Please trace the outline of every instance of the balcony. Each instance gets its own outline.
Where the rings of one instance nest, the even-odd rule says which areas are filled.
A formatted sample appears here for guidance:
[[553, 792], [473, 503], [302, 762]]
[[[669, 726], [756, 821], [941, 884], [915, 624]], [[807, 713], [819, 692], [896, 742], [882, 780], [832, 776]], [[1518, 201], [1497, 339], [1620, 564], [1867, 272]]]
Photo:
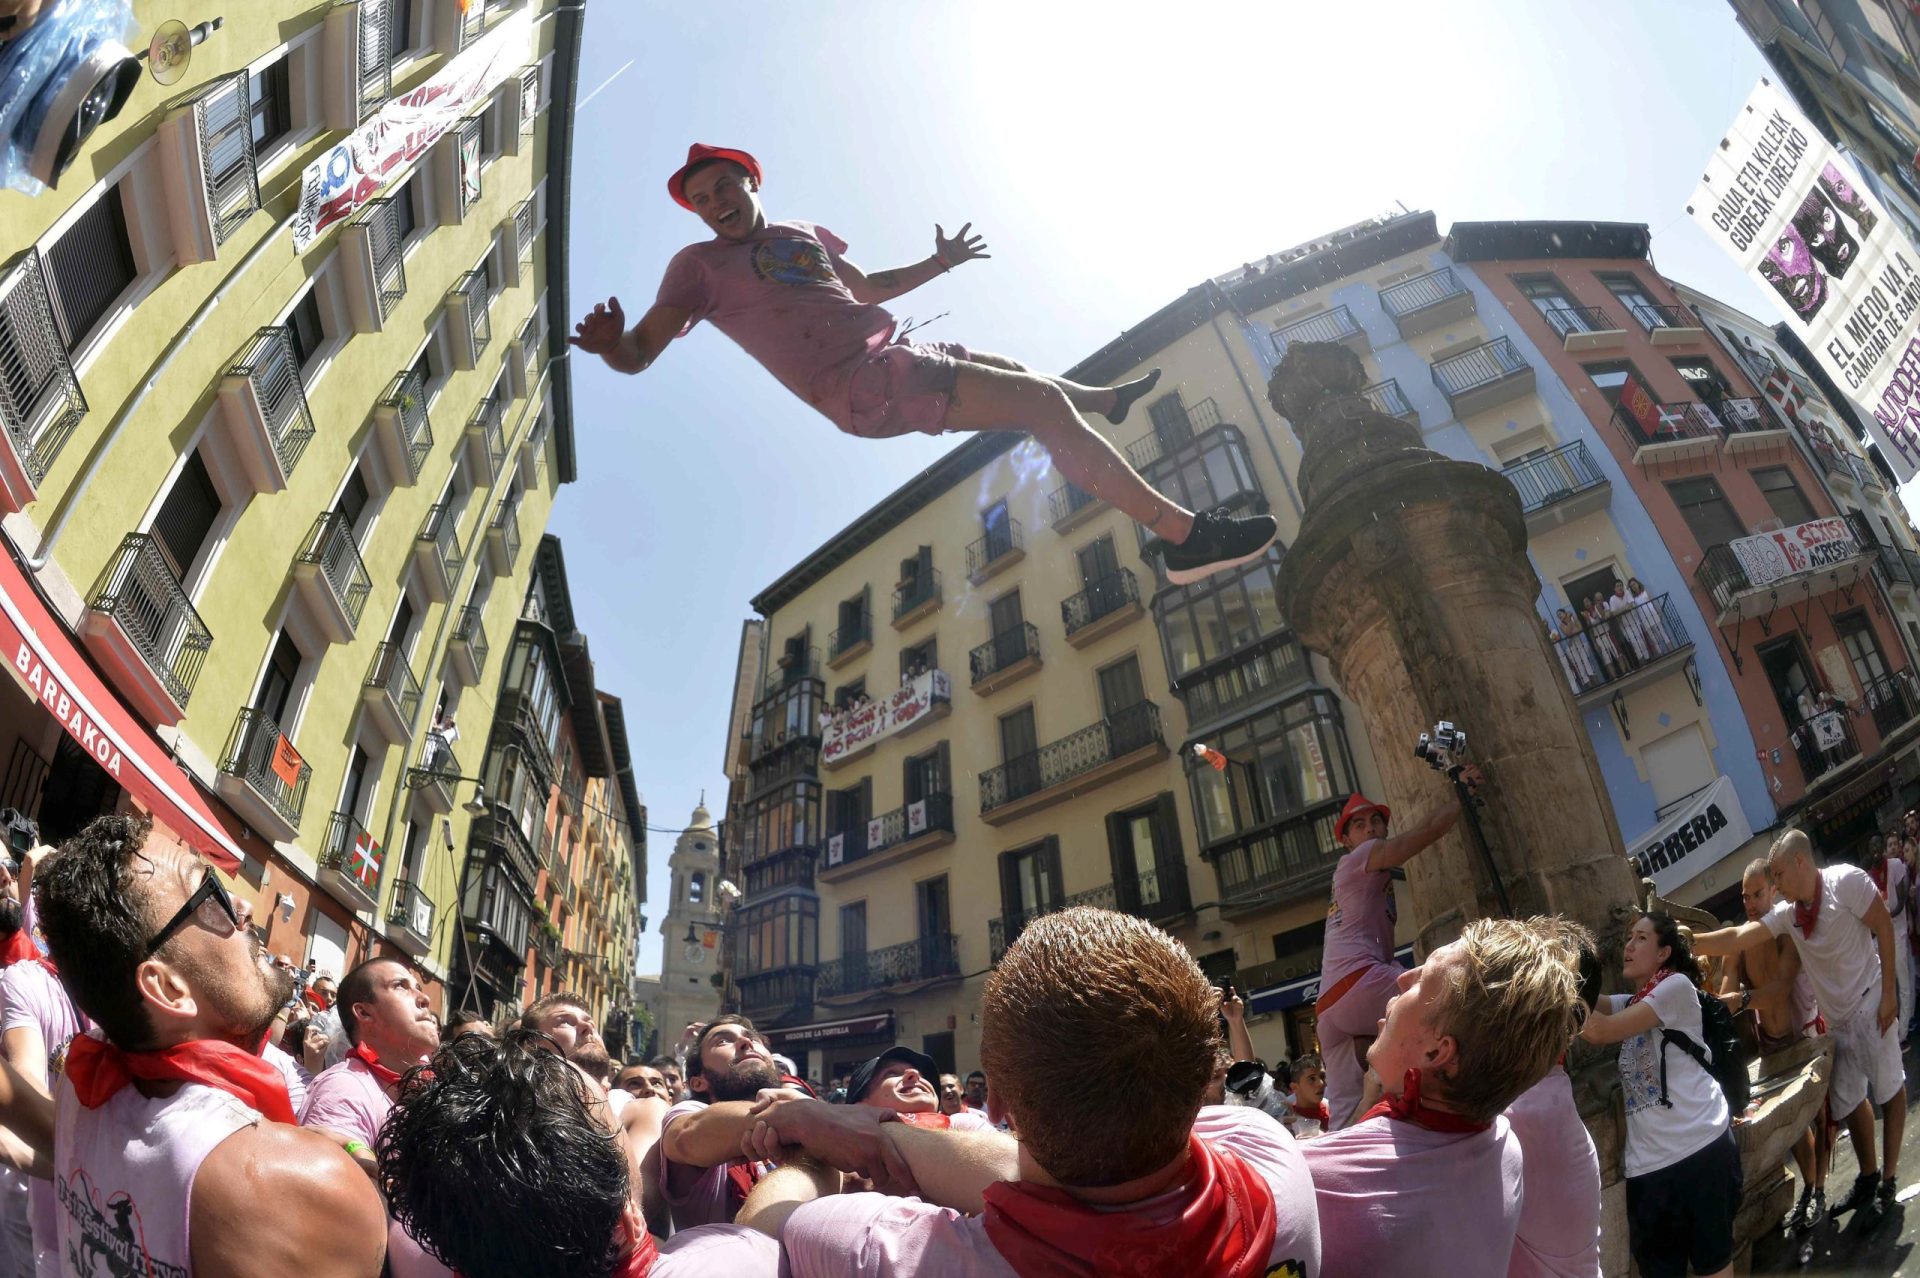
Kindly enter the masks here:
[[261, 328], [221, 380], [218, 394], [221, 419], [246, 476], [255, 492], [270, 493], [282, 491], [316, 429], [304, 392], [299, 359], [288, 326]]
[[1143, 473], [1156, 463], [1222, 423], [1216, 402], [1209, 397], [1190, 405], [1173, 402], [1153, 406], [1154, 429], [1128, 445], [1124, 451], [1131, 465]]
[[822, 770], [836, 770], [868, 754], [886, 740], [910, 736], [947, 717], [951, 712], [951, 683], [945, 671], [918, 669], [904, 678], [896, 691], [835, 709], [822, 719], [819, 763]]
[[1446, 397], [1456, 417], [1462, 419], [1509, 401], [1532, 390], [1535, 384], [1535, 370], [1517, 352], [1508, 338], [1500, 337], [1466, 350], [1434, 359], [1431, 370], [1432, 379]]
[[431, 507], [414, 544], [415, 560], [424, 591], [431, 602], [445, 604], [449, 599], [463, 567], [463, 559], [457, 538], [458, 512], [451, 503], [442, 502]]
[[470, 370], [476, 367], [491, 338], [489, 310], [492, 288], [488, 271], [483, 267], [467, 272], [459, 277], [447, 300], [447, 316], [454, 353], [454, 365], [461, 370]]
[[428, 411], [424, 371], [415, 369], [396, 376], [374, 407], [374, 416], [379, 445], [387, 473], [396, 484], [410, 486], [417, 482], [434, 442]]
[[1062, 601], [1061, 607], [1067, 640], [1074, 648], [1083, 648], [1125, 626], [1145, 613], [1135, 575], [1130, 569], [1121, 569], [1114, 573], [1088, 582], [1082, 591]]
[[504, 406], [497, 392], [486, 396], [477, 404], [470, 418], [464, 435], [471, 473], [488, 485], [497, 482], [505, 466], [507, 450]]
[[478, 684], [485, 671], [489, 648], [480, 608], [469, 605], [459, 611], [448, 647], [448, 669], [462, 686], [471, 687]]
[[[538, 311], [529, 317], [511, 343], [505, 364], [514, 399], [526, 398], [537, 384], [537, 376], [545, 335]], [[531, 444], [535, 432], [529, 430], [523, 440], [523, 444]], [[531, 469], [532, 461], [523, 457], [523, 472]]]
[[417, 958], [425, 958], [431, 949], [435, 909], [434, 902], [414, 883], [403, 877], [396, 880], [387, 918], [389, 938], [405, 952]]
[[1374, 410], [1384, 415], [1402, 420], [1417, 427], [1421, 425], [1418, 410], [1413, 406], [1400, 387], [1397, 379], [1389, 378], [1363, 388], [1361, 394], [1367, 399]]
[[440, 53], [451, 56], [467, 48], [480, 38], [486, 29], [489, 8], [498, 9], [506, 7], [502, 0], [470, 0], [465, 7], [451, 3], [441, 5], [438, 24], [434, 31], [436, 48]]
[[1710, 408], [1726, 431], [1724, 446], [1727, 457], [1739, 457], [1762, 453], [1784, 452], [1790, 449], [1792, 436], [1786, 423], [1766, 400], [1758, 397], [1737, 397], [1714, 401]]
[[486, 548], [489, 561], [495, 574], [502, 577], [511, 576], [523, 543], [520, 528], [520, 508], [518, 502], [506, 502], [499, 507], [488, 527], [486, 535]]
[[559, 969], [564, 955], [561, 934], [550, 923], [536, 928], [532, 938], [535, 953], [543, 965], [550, 969]]
[[261, 710], [245, 708], [238, 714], [220, 765], [215, 789], [243, 819], [274, 843], [296, 839], [311, 769], [283, 733], [279, 724]]
[[1445, 267], [1400, 282], [1379, 290], [1379, 298], [1383, 308], [1392, 317], [1401, 336], [1409, 338], [1476, 312], [1476, 300], [1472, 292], [1461, 283], [1453, 268]]
[[746, 864], [742, 871], [745, 896], [751, 900], [789, 886], [813, 890], [818, 852], [814, 846], [801, 846], [774, 853]]
[[1609, 505], [1611, 482], [1593, 461], [1584, 442], [1577, 440], [1559, 446], [1544, 454], [1509, 465], [1500, 471], [1519, 492], [1529, 531], [1536, 533], [1564, 524]]
[[1627, 332], [1604, 308], [1566, 305], [1541, 309], [1541, 315], [1560, 337], [1564, 351], [1573, 353], [1625, 347]]
[[172, 246], [179, 266], [212, 261], [220, 248], [261, 205], [253, 137], [248, 72], [240, 71], [213, 81], [166, 115], [159, 127], [161, 153], [169, 160], [161, 167]]
[[383, 848], [350, 813], [336, 812], [331, 815], [326, 845], [318, 860], [319, 882], [339, 900], [357, 912], [371, 912], [377, 909]]
[[977, 694], [987, 695], [1013, 683], [1040, 669], [1042, 664], [1036, 625], [1022, 623], [997, 634], [985, 643], [973, 649], [969, 655], [972, 690]]
[[743, 1012], [758, 1026], [776, 1026], [795, 1017], [804, 1017], [812, 1008], [817, 967], [810, 964], [801, 964], [736, 975], [736, 984]]
[[1706, 551], [1694, 575], [1696, 588], [1707, 595], [1717, 613], [1716, 624], [1725, 624], [1737, 618], [1753, 618], [1774, 612], [1781, 585], [1790, 582], [1807, 582], [1808, 594], [1822, 594], [1851, 586], [1866, 569], [1868, 561], [1857, 542], [1836, 543], [1845, 557], [1764, 582], [1755, 583], [1729, 544], [1716, 545]]
[[529, 198], [514, 206], [509, 218], [509, 245], [511, 249], [512, 267], [516, 273], [515, 284], [519, 282], [518, 267], [533, 263], [537, 224], [536, 217], [537, 211], [535, 199]]
[[351, 524], [343, 511], [319, 515], [292, 566], [295, 586], [323, 637], [330, 643], [351, 642], [372, 584], [359, 551]]
[[1551, 640], [1569, 687], [1582, 707], [1653, 682], [1686, 663], [1693, 651], [1693, 640], [1669, 594], [1662, 594], [1608, 617], [1604, 625], [1587, 624], [1569, 633], [1554, 632], [1558, 637]]
[[898, 631], [902, 631], [940, 610], [943, 598], [943, 586], [939, 570], [929, 570], [898, 582], [893, 593], [892, 625]]
[[433, 177], [441, 225], [460, 225], [481, 196], [484, 161], [481, 150], [483, 129], [481, 117], [476, 114], [465, 118], [448, 130], [435, 147]]
[[1063, 738], [979, 774], [981, 819], [998, 826], [1032, 813], [1158, 762], [1169, 754], [1162, 735], [1159, 706], [1143, 701]]
[[1047, 914], [1074, 907], [1083, 906], [1125, 913], [1156, 922], [1192, 913], [1184, 863], [1139, 872], [1132, 879], [1109, 883], [1038, 908], [1009, 913], [989, 920], [989, 960], [996, 965], [1029, 924]]
[[1615, 408], [1611, 421], [1634, 449], [1633, 460], [1636, 465], [1705, 458], [1716, 455], [1726, 437], [1726, 426], [1708, 405], [1695, 402], [1675, 402], [1652, 405], [1649, 422], [1636, 418], [1624, 403]]
[[871, 650], [873, 633], [871, 613], [863, 609], [857, 616], [830, 634], [828, 649], [828, 665], [830, 669], [838, 670]]
[[1884, 749], [1895, 732], [1920, 716], [1920, 689], [1911, 670], [1902, 670], [1882, 675], [1866, 684], [1862, 694], [1864, 706], [1872, 718]]
[[1309, 316], [1276, 326], [1269, 335], [1275, 354], [1284, 357], [1288, 345], [1299, 342], [1327, 342], [1341, 344], [1361, 355], [1371, 350], [1369, 339], [1346, 305], [1338, 305]]
[[1838, 772], [1861, 757], [1861, 749], [1849, 710], [1843, 705], [1833, 709], [1821, 710], [1806, 718], [1796, 715], [1787, 716], [1788, 736], [1807, 786], [1812, 787], [1828, 774]]
[[416, 792], [427, 809], [437, 815], [446, 815], [452, 811], [454, 790], [460, 775], [460, 769], [450, 743], [441, 735], [429, 728], [420, 756], [419, 764], [408, 769], [405, 785]]
[[[547, 861], [544, 848], [538, 848], [523, 831], [519, 819], [504, 805], [496, 803], [491, 805], [487, 813], [473, 818], [470, 827], [470, 840], [480, 846], [495, 849], [499, 860], [531, 891]], [[544, 839], [544, 827], [536, 825], [533, 839]], [[453, 766], [449, 758], [447, 766]]]
[[43, 260], [37, 249], [29, 249], [0, 280], [0, 426], [4, 426], [6, 442], [0, 449], [0, 501], [7, 510], [19, 511], [36, 499], [38, 486], [88, 408], [53, 315], [50, 289]]
[[979, 585], [1025, 558], [1023, 530], [1018, 520], [1007, 516], [1001, 525], [989, 528], [986, 534], [969, 545], [966, 552], [968, 579], [971, 585]]
[[824, 847], [818, 878], [824, 883], [839, 882], [868, 870], [895, 863], [954, 842], [953, 805], [951, 793], [938, 792], [894, 810], [853, 829], [829, 836]]
[[1283, 632], [1264, 641], [1264, 646], [1237, 652], [1177, 678], [1173, 688], [1186, 706], [1190, 736], [1229, 718], [1237, 718], [1301, 686], [1311, 675], [1303, 650], [1289, 632]]
[[393, 642], [383, 642], [378, 645], [363, 685], [362, 700], [370, 717], [386, 742], [405, 748], [412, 740], [414, 718], [418, 712], [422, 694], [420, 685], [412, 672], [404, 650]]
[[90, 597], [80, 628], [90, 650], [141, 716], [155, 725], [173, 725], [181, 721], [213, 638], [151, 534], [129, 532], [103, 569]]
[[326, 128], [331, 131], [353, 130], [391, 97], [391, 42], [389, 28], [394, 0], [336, 0], [327, 13], [324, 29], [322, 90]]
[[1646, 332], [1655, 346], [1677, 345], [1703, 340], [1705, 333], [1697, 318], [1682, 306], [1635, 303], [1629, 306], [1630, 313]]
[[1342, 848], [1332, 832], [1341, 804], [1331, 802], [1276, 823], [1219, 841], [1202, 850], [1201, 858], [1214, 864], [1223, 916], [1229, 917], [1306, 896], [1325, 893]]
[[919, 987], [960, 978], [958, 936], [945, 933], [842, 958], [820, 966], [816, 982], [815, 995], [821, 1001], [836, 998], [849, 1001], [903, 987]]
[[1049, 495], [1049, 518], [1051, 529], [1063, 535], [1082, 525], [1109, 507], [1106, 503], [1067, 482]]
[[349, 310], [357, 333], [381, 332], [386, 320], [406, 294], [404, 259], [405, 247], [397, 199], [410, 198], [404, 195], [374, 198], [350, 220], [342, 233], [341, 260]]

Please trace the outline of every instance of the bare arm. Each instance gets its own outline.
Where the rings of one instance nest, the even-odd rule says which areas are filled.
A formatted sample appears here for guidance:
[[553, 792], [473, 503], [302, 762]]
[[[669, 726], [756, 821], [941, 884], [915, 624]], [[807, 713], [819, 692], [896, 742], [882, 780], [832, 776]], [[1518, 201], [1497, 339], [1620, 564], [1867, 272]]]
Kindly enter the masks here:
[[947, 237], [942, 227], [936, 225], [936, 249], [933, 255], [911, 265], [867, 274], [843, 258], [836, 261], [835, 270], [856, 300], [864, 304], [879, 304], [909, 292], [968, 260], [989, 258], [982, 237], [969, 235], [970, 221], [953, 237]]
[[48, 1056], [42, 1034], [36, 1025], [21, 1025], [0, 1034], [0, 1055], [19, 1072], [21, 1076], [43, 1096], [51, 1095], [47, 1084]]
[[1875, 934], [1882, 970], [1882, 989], [1877, 1028], [1883, 1033], [1893, 1024], [1898, 1014], [1898, 1000], [1892, 920], [1884, 902], [1875, 896], [1862, 920]]
[[1757, 947], [1774, 936], [1770, 929], [1761, 921], [1749, 921], [1733, 927], [1693, 934], [1692, 951], [1699, 956], [1728, 956]]
[[1581, 1029], [1581, 1039], [1596, 1045], [1606, 1045], [1620, 1042], [1637, 1034], [1646, 1032], [1659, 1024], [1657, 1012], [1651, 1003], [1643, 1001], [1612, 1015], [1595, 1010], [1589, 1013]]
[[763, 1178], [753, 1189], [737, 1214], [733, 1223], [778, 1238], [787, 1219], [801, 1206], [840, 1191], [840, 1173], [802, 1155], [792, 1157]]
[[917, 1125], [887, 1111], [861, 1106], [832, 1106], [808, 1098], [769, 1103], [741, 1149], [744, 1156], [776, 1162], [801, 1152], [830, 1166], [868, 1177], [882, 1192], [915, 1194], [927, 1202], [974, 1214], [984, 1209], [983, 1192], [997, 1181], [1018, 1179], [1018, 1144], [1011, 1136], [991, 1130], [963, 1132]]
[[215, 1147], [196, 1175], [189, 1204], [191, 1267], [197, 1278], [252, 1278], [263, 1273], [298, 1274], [303, 1278], [374, 1278], [382, 1272], [389, 1223], [379, 1194], [368, 1178], [351, 1174], [352, 1162], [339, 1147], [314, 1131], [270, 1122], [238, 1131]]
[[[712, 1167], [741, 1157], [742, 1142], [755, 1122], [752, 1113], [759, 1101], [730, 1101], [710, 1104], [703, 1109], [678, 1118], [660, 1136], [659, 1145], [665, 1159], [684, 1166], [700, 1168]], [[804, 1095], [791, 1089], [775, 1089], [783, 1097]]]
[[660, 304], [653, 305], [633, 329], [625, 329], [624, 312], [616, 297], [595, 306], [595, 310], [577, 325], [575, 334], [568, 338], [571, 345], [588, 353], [599, 355], [611, 369], [631, 375], [645, 371], [684, 329], [691, 315], [687, 309]]
[[1248, 1061], [1257, 1060], [1245, 1022], [1245, 1005], [1235, 989], [1229, 987], [1220, 1004], [1220, 1013], [1227, 1025], [1229, 1049], [1234, 1059]]
[[984, 1191], [995, 1183], [1019, 1179], [1018, 1143], [1011, 1135], [991, 1130], [960, 1132], [926, 1129], [901, 1122], [881, 1127], [882, 1138], [907, 1165], [922, 1200], [973, 1215], [984, 1211]]
[[[1398, 868], [1440, 839], [1456, 824], [1461, 814], [1460, 801], [1456, 799], [1430, 815], [1404, 833], [1377, 841], [1368, 856], [1368, 871], [1377, 872]], [[1460, 776], [1471, 792], [1476, 790], [1486, 782], [1480, 769], [1472, 765], [1464, 765]]]

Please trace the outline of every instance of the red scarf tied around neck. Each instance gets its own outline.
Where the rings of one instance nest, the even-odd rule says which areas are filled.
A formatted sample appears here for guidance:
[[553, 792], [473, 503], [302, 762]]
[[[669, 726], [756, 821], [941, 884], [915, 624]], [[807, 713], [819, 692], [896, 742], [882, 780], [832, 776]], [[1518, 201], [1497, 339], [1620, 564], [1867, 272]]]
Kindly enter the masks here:
[[647, 1278], [658, 1259], [658, 1251], [653, 1239], [649, 1233], [642, 1229], [639, 1234], [637, 1243], [630, 1252], [625, 1268], [621, 1272], [618, 1278]]
[[1810, 938], [1816, 926], [1824, 887], [1823, 883], [1818, 886], [1812, 901], [1808, 904], [1793, 903], [1793, 918], [1795, 926], [1798, 927], [1804, 937]]
[[1382, 1116], [1415, 1124], [1432, 1131], [1446, 1133], [1472, 1133], [1488, 1130], [1492, 1122], [1473, 1122], [1458, 1114], [1431, 1108], [1420, 1100], [1420, 1070], [1411, 1069], [1406, 1072], [1402, 1093], [1398, 1096], [1387, 1096], [1364, 1114], [1362, 1121]]
[[376, 1054], [365, 1042], [354, 1045], [348, 1056], [361, 1060], [368, 1067], [382, 1088], [394, 1087], [402, 1080], [402, 1074], [383, 1065]]
[[1330, 1122], [1330, 1107], [1324, 1099], [1312, 1108], [1295, 1103], [1290, 1104], [1291, 1111], [1298, 1116], [1317, 1120], [1323, 1132], [1328, 1129]]
[[1272, 1192], [1261, 1176], [1239, 1157], [1192, 1137], [1187, 1175], [1163, 1203], [1117, 1211], [1102, 1211], [1057, 1188], [1013, 1182], [999, 1182], [986, 1190], [984, 1225], [993, 1246], [1021, 1278], [1098, 1278], [1110, 1274], [1189, 1273], [1231, 1278], [1259, 1278], [1268, 1271], [1278, 1223]]
[[259, 1056], [224, 1041], [201, 1040], [152, 1051], [126, 1052], [89, 1033], [72, 1038], [65, 1061], [65, 1072], [83, 1106], [98, 1108], [132, 1081], [195, 1083], [225, 1091], [274, 1122], [294, 1125], [296, 1121], [284, 1077], [276, 1067]]

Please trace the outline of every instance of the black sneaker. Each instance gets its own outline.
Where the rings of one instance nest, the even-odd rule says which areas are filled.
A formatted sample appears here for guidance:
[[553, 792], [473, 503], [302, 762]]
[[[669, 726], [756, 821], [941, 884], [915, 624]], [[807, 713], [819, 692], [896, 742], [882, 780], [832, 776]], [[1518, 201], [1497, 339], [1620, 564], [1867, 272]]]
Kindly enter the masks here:
[[1896, 1192], [1896, 1183], [1892, 1176], [1883, 1176], [1877, 1191], [1879, 1202], [1883, 1210], [1891, 1208], [1894, 1204]]
[[1828, 1210], [1824, 1188], [1820, 1187], [1813, 1190], [1813, 1197], [1804, 1219], [1804, 1228], [1810, 1230], [1818, 1228], [1827, 1218]]
[[1169, 580], [1176, 584], [1189, 584], [1215, 573], [1248, 563], [1262, 556], [1277, 538], [1278, 523], [1268, 515], [1235, 516], [1223, 509], [1195, 514], [1190, 537], [1178, 545], [1162, 541], [1162, 559]]
[[1802, 1188], [1796, 1203], [1783, 1222], [1783, 1232], [1789, 1236], [1801, 1230], [1812, 1228], [1813, 1198], [1813, 1188], [1809, 1185]]
[[1831, 1205], [1830, 1214], [1835, 1217], [1851, 1211], [1874, 1211], [1876, 1218], [1879, 1210], [1878, 1188], [1882, 1179], [1876, 1171], [1860, 1173], [1845, 1198]]

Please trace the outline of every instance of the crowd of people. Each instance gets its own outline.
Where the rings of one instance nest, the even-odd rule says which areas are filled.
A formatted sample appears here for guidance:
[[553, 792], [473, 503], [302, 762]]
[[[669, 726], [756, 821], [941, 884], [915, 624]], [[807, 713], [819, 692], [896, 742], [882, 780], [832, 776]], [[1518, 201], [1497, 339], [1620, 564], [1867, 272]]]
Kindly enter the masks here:
[[1271, 1069], [1254, 1053], [1243, 999], [1214, 985], [1180, 943], [1142, 919], [1079, 906], [1033, 920], [988, 978], [979, 1011], [981, 1068], [963, 1076], [900, 1044], [823, 1083], [806, 1081], [746, 1017], [690, 1025], [674, 1055], [617, 1060], [583, 1001], [563, 992], [536, 1000], [509, 1024], [437, 1010], [410, 964], [374, 956], [339, 977], [267, 957], [244, 903], [200, 857], [136, 817], [102, 816], [57, 851], [36, 847], [0, 885], [0, 1278], [299, 1273], [317, 1278], [633, 1278], [674, 1273], [1084, 1275], [1124, 1272], [1294, 1278], [1479, 1274], [1597, 1278], [1601, 1271], [1601, 1168], [1564, 1064], [1575, 1043], [1619, 1044], [1629, 1242], [1643, 1278], [1730, 1273], [1742, 1172], [1732, 1133], [1746, 1102], [1716, 1073], [1717, 1025], [1739, 1025], [1763, 1055], [1823, 1032], [1835, 1043], [1828, 1112], [1848, 1129], [1862, 1171], [1843, 1198], [1824, 1201], [1828, 1124], [1816, 1122], [1794, 1151], [1804, 1188], [1792, 1224], [1853, 1210], [1875, 1219], [1892, 1200], [1905, 1107], [1898, 1034], [1913, 1011], [1898, 981], [1920, 817], [1874, 841], [1872, 865], [1819, 867], [1806, 835], [1790, 830], [1746, 870], [1744, 924], [1695, 934], [1656, 912], [1633, 923], [1611, 996], [1595, 938], [1564, 918], [1478, 919], [1410, 971], [1392, 960], [1394, 873], [1459, 818], [1452, 805], [1391, 836], [1388, 809], [1356, 795], [1342, 814], [1321, 999], [1321, 1051]]

